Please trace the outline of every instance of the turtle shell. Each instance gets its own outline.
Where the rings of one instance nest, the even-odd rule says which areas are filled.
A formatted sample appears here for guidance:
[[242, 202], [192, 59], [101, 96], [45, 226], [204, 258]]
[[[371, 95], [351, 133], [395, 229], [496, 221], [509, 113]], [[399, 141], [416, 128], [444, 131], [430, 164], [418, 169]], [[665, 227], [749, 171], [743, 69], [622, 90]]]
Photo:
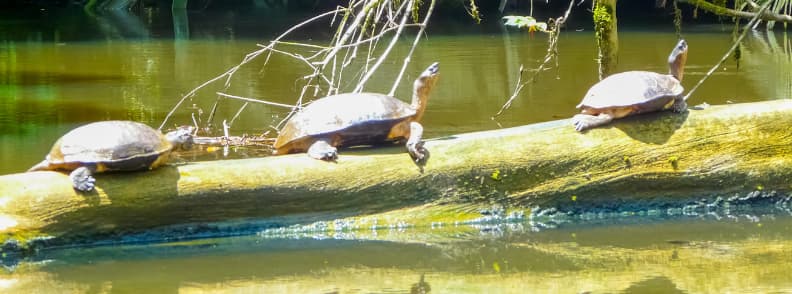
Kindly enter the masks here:
[[283, 127], [274, 145], [279, 154], [303, 151], [318, 138], [330, 138], [339, 146], [351, 146], [378, 143], [406, 136], [408, 134], [390, 134], [391, 129], [397, 124], [414, 117], [416, 110], [406, 103], [396, 98], [382, 94], [370, 93], [346, 93], [318, 99], [293, 116]]
[[82, 165], [93, 164], [97, 165], [97, 171], [114, 170], [135, 170], [151, 168], [161, 156], [167, 154], [172, 150], [172, 146], [160, 132], [144, 124], [131, 121], [103, 121], [88, 124], [72, 130], [60, 138], [53, 146], [46, 159], [49, 165], [48, 169], [65, 169], [70, 170]]
[[656, 110], [666, 105], [669, 100], [682, 94], [684, 89], [678, 80], [670, 75], [644, 71], [630, 71], [612, 75], [599, 82], [590, 88], [577, 108], [587, 108], [602, 109], [633, 106], [655, 108], [651, 110]]

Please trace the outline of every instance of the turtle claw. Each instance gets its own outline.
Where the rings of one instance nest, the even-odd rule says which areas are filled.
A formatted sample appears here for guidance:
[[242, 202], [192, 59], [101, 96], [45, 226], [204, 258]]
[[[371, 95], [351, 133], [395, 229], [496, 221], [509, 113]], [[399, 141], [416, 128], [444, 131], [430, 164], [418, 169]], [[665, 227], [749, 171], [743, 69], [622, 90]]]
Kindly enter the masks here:
[[330, 151], [314, 153], [313, 154], [309, 153], [309, 156], [316, 159], [327, 161], [336, 161], [338, 158], [337, 151], [333, 150], [335, 151]]
[[586, 118], [582, 116], [584, 115], [574, 115], [572, 119], [572, 123], [576, 131], [581, 132], [591, 127], [586, 123]]
[[612, 121], [612, 115], [601, 113], [597, 115], [577, 114], [571, 119], [576, 131], [581, 132], [591, 128], [606, 124]]
[[92, 171], [88, 168], [83, 166], [76, 169], [70, 173], [70, 178], [73, 184], [73, 186], [76, 190], [84, 192], [88, 192], [92, 191], [95, 187], [95, 179], [92, 175]]
[[410, 135], [405, 145], [410, 155], [414, 162], [419, 164], [425, 163], [428, 158], [428, 151], [424, 147], [424, 142], [422, 139], [423, 132], [423, 128], [421, 124], [417, 122], [410, 122]]
[[323, 140], [319, 140], [310, 146], [307, 153], [311, 158], [327, 161], [336, 161], [338, 157], [337, 148], [332, 146], [327, 142]]
[[687, 102], [682, 99], [678, 99], [672, 106], [672, 111], [678, 113], [682, 113], [686, 111], [687, 109]]
[[428, 152], [424, 147], [424, 141], [420, 141], [418, 142], [413, 144], [408, 142], [407, 146], [408, 152], [414, 162], [419, 163], [424, 162], [427, 157]]

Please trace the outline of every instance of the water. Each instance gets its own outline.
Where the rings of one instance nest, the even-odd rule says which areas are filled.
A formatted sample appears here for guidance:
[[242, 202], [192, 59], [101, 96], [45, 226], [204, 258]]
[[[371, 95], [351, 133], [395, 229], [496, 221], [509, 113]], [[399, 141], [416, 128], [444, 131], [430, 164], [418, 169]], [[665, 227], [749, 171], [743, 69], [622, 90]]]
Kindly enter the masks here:
[[[363, 293], [376, 292], [417, 293], [430, 287], [432, 293], [482, 293], [569, 292], [615, 293], [792, 292], [787, 276], [792, 250], [789, 236], [792, 219], [780, 211], [756, 216], [647, 218], [635, 217], [577, 221], [550, 228], [522, 222], [487, 228], [471, 226], [354, 232], [281, 237], [268, 234], [173, 243], [65, 249], [43, 252], [30, 260], [9, 260], [0, 274], [0, 290], [21, 293], [228, 292]], [[244, 55], [301, 17], [270, 13], [214, 15], [190, 14], [190, 38], [171, 31], [171, 19], [150, 11], [142, 15], [105, 15], [94, 18], [73, 13], [41, 12], [40, 18], [4, 15], [0, 23], [0, 174], [20, 172], [41, 160], [57, 137], [75, 126], [96, 120], [123, 119], [140, 121], [156, 127], [182, 95], [240, 62]], [[545, 56], [546, 37], [491, 26], [471, 27], [431, 30], [418, 49], [396, 96], [408, 100], [410, 82], [426, 65], [439, 60], [442, 77], [433, 93], [423, 122], [428, 138], [571, 117], [584, 92], [597, 80], [592, 31], [571, 24], [561, 37], [559, 67], [542, 72], [535, 83], [526, 87], [505, 115], [491, 119], [516, 88], [520, 64], [534, 69]], [[747, 37], [739, 66], [731, 58], [692, 97], [689, 104], [720, 104], [792, 98], [792, 46], [787, 35], [756, 32]], [[226, 93], [282, 103], [293, 103], [300, 91], [299, 80], [308, 70], [287, 58], [274, 57], [265, 68], [260, 60], [240, 69]], [[636, 69], [666, 72], [665, 60], [677, 37], [667, 28], [634, 30], [622, 29], [618, 71]], [[719, 25], [687, 26], [683, 32], [691, 48], [683, 86], [690, 89], [724, 53], [731, 43], [730, 28]], [[259, 134], [272, 129], [286, 113], [285, 109], [262, 105], [250, 105], [233, 125], [232, 134]], [[200, 93], [177, 112], [168, 127], [192, 122], [191, 113], [204, 122], [215, 99], [216, 86]], [[387, 92], [412, 38], [406, 38], [394, 49], [393, 56], [367, 86], [366, 91]], [[215, 122], [233, 117], [242, 102], [223, 99], [217, 111]], [[322, 39], [328, 32], [314, 28], [310, 37]], [[197, 158], [224, 158], [222, 154], [209, 153]], [[242, 157], [261, 153], [239, 153], [230, 156]], [[53, 18], [62, 22], [58, 27], [49, 22]], [[261, 19], [274, 20], [262, 26]]]
[[15, 265], [6, 265], [6, 271], [0, 275], [0, 288], [10, 292], [37, 293], [91, 292], [96, 293], [156, 292], [205, 293], [417, 293], [421, 286], [435, 293], [529, 293], [534, 292], [585, 293], [778, 293], [792, 291], [792, 282], [788, 278], [788, 265], [792, 260], [792, 217], [779, 215], [733, 216], [721, 219], [703, 216], [652, 220], [636, 217], [585, 220], [562, 224], [552, 229], [540, 229], [528, 223], [501, 224], [484, 229], [471, 226], [452, 226], [439, 228], [348, 232], [334, 235], [317, 233], [300, 237], [254, 236], [147, 245], [65, 249], [41, 253], [38, 258]]

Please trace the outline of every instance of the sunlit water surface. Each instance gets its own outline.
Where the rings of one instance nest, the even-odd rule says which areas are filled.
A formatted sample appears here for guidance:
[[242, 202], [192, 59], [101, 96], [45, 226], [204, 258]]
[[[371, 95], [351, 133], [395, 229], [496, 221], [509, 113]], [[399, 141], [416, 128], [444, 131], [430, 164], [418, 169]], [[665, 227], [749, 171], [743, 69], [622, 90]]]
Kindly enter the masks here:
[[324, 293], [725, 293], [786, 293], [792, 290], [788, 266], [792, 260], [792, 218], [787, 215], [713, 215], [678, 217], [667, 219], [648, 219], [644, 217], [629, 217], [579, 220], [571, 223], [548, 225], [526, 222], [499, 224], [484, 226], [448, 225], [444, 227], [367, 230], [328, 233], [258, 234], [254, 236], [201, 240], [150, 245], [63, 249], [40, 253], [36, 258], [16, 264], [5, 264], [6, 270], [0, 273], [0, 289], [17, 293]]
[[[472, 226], [348, 232], [339, 234], [263, 235], [151, 245], [64, 249], [44, 252], [29, 260], [10, 260], [0, 275], [0, 290], [22, 293], [148, 293], [152, 292], [315, 293], [424, 293], [527, 293], [531, 292], [656, 293], [792, 292], [788, 265], [792, 262], [791, 219], [781, 212], [757, 216], [681, 217], [657, 220], [634, 217], [567, 223], [554, 228], [523, 222], [484, 228]], [[151, 31], [112, 30], [115, 18], [97, 19], [97, 38], [66, 38], [64, 33], [23, 22], [4, 21], [0, 46], [0, 174], [21, 172], [42, 159], [56, 138], [71, 128], [92, 121], [118, 119], [141, 121], [156, 127], [179, 98], [197, 86], [233, 66], [282, 27], [263, 29], [260, 37], [249, 31], [240, 38], [231, 26], [218, 28], [210, 34], [194, 29], [211, 25], [211, 20], [192, 22], [193, 36], [174, 41], [173, 36], [144, 23], [130, 26]], [[408, 100], [411, 81], [426, 65], [439, 60], [442, 75], [429, 103], [424, 120], [427, 138], [568, 118], [587, 89], [597, 80], [592, 32], [569, 27], [561, 37], [559, 67], [554, 64], [527, 86], [504, 115], [491, 119], [517, 86], [520, 65], [535, 69], [546, 54], [546, 36], [502, 29], [480, 29], [471, 24], [472, 34], [429, 33], [417, 49], [396, 96]], [[695, 93], [689, 104], [719, 104], [792, 98], [790, 41], [785, 34], [754, 33], [747, 37], [739, 65], [731, 58]], [[308, 68], [278, 55], [265, 64], [259, 59], [237, 71], [228, 90], [216, 85], [201, 92], [178, 111], [166, 127], [206, 121], [217, 91], [280, 103], [294, 103]], [[624, 29], [620, 34], [619, 70], [667, 71], [665, 60], [677, 37], [667, 27], [661, 31]], [[682, 31], [691, 48], [683, 86], [690, 89], [726, 51], [733, 39], [727, 26], [693, 26]], [[270, 132], [289, 110], [255, 103], [243, 111], [230, 130], [234, 135]], [[366, 86], [366, 91], [387, 92], [412, 41], [407, 37], [394, 49], [393, 56]], [[234, 117], [242, 102], [221, 100], [213, 124]], [[262, 151], [239, 149], [228, 157], [262, 156]], [[227, 158], [220, 152], [196, 155], [201, 160]]]

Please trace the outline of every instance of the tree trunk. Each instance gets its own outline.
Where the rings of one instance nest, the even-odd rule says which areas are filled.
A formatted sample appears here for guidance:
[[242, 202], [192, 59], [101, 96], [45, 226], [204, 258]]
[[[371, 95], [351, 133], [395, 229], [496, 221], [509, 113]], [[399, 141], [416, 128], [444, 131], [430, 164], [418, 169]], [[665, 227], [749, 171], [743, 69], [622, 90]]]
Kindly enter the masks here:
[[598, 50], [599, 76], [600, 80], [611, 74], [618, 61], [617, 57], [618, 53], [618, 36], [616, 10], [616, 0], [595, 0], [593, 14], [593, 18], [595, 30], [595, 34]]
[[[250, 159], [198, 162], [169, 166], [146, 172], [99, 174], [95, 193], [75, 193], [66, 174], [55, 172], [34, 172], [0, 176], [0, 230], [5, 251], [23, 248], [33, 239], [49, 246], [106, 240], [122, 240], [131, 234], [145, 232], [146, 241], [167, 239], [218, 223], [248, 224], [268, 222], [280, 225], [346, 218], [353, 221], [372, 221], [382, 226], [405, 224], [420, 226], [438, 222], [452, 223], [481, 217], [480, 210], [498, 205], [508, 212], [530, 213], [535, 206], [578, 212], [606, 209], [636, 210], [716, 196], [724, 196], [755, 191], [788, 190], [792, 163], [792, 100], [773, 101], [710, 107], [679, 114], [668, 112], [645, 114], [625, 119], [582, 133], [575, 132], [568, 119], [493, 131], [457, 135], [426, 141], [432, 156], [421, 172], [402, 147], [364, 148], [342, 151], [337, 163], [321, 162], [302, 154]], [[181, 230], [151, 235], [150, 229], [186, 224]]]

